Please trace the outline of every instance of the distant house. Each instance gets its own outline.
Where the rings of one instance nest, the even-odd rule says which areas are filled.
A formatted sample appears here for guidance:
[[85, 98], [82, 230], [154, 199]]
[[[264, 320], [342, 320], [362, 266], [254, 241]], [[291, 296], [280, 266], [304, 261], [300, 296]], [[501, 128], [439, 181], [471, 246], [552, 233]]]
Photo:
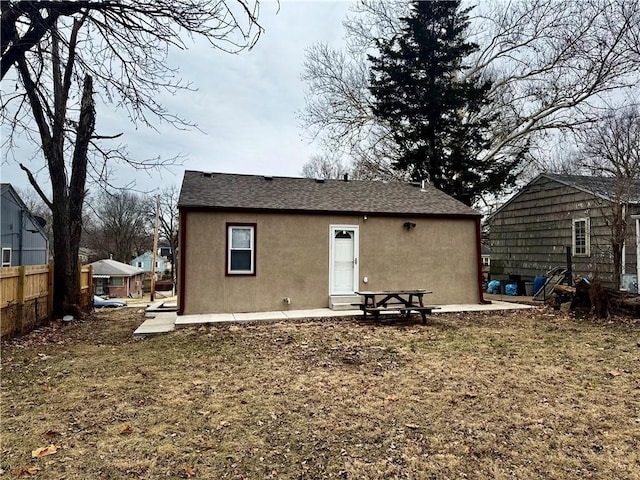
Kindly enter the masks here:
[[171, 246], [165, 241], [159, 243], [158, 250], [158, 255], [167, 259], [167, 261], [171, 262], [171, 261], [173, 254]]
[[80, 247], [79, 250], [78, 256], [80, 263], [84, 264], [88, 263], [91, 258], [97, 256], [95, 251], [92, 250], [86, 247]]
[[394, 182], [332, 180], [210, 173], [186, 171], [179, 200], [180, 236], [178, 314], [265, 311], [335, 307], [346, 302], [359, 301], [354, 292], [366, 290], [426, 289], [434, 293], [427, 296], [427, 303], [478, 303], [482, 301], [480, 239], [480, 214], [467, 206], [431, 186]]
[[491, 256], [491, 250], [489, 246], [482, 242], [481, 247], [481, 258], [483, 277], [483, 279], [486, 283], [489, 279], [490, 274]]
[[139, 268], [110, 259], [105, 259], [89, 264], [93, 269], [93, 275], [94, 293], [98, 295], [107, 295], [111, 297], [126, 298], [124, 297], [138, 298], [142, 296], [143, 290], [144, 270]]
[[[135, 258], [130, 262], [132, 266], [139, 268], [149, 273], [152, 271], [152, 267], [153, 257], [152, 252], [148, 251], [139, 256]], [[163, 256], [157, 255], [156, 258], [155, 272], [159, 274], [163, 273], [171, 268], [170, 262]]]
[[574, 277], [597, 275], [609, 286], [613, 283], [613, 257], [610, 243], [612, 208], [615, 204], [622, 203], [628, 230], [622, 262], [623, 284], [634, 285], [640, 273], [640, 181], [630, 182], [620, 192], [620, 184], [611, 178], [543, 173], [533, 180], [489, 217], [491, 248], [491, 280], [505, 280], [510, 276], [518, 275], [523, 280], [530, 280], [539, 275], [543, 275], [554, 267], [567, 265], [567, 247], [571, 248], [572, 270]]
[[43, 227], [45, 223], [41, 217], [34, 216], [28, 209], [11, 184], [1, 183], [1, 212], [0, 221], [1, 227], [2, 267], [29, 265], [45, 265], [49, 263], [49, 241]]

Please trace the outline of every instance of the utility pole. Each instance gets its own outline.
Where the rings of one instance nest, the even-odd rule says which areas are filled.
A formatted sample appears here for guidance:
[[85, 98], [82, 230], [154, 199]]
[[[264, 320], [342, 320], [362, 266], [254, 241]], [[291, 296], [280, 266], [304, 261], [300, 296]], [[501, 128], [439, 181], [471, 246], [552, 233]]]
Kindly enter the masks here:
[[156, 265], [158, 245], [159, 216], [159, 209], [160, 199], [159, 195], [156, 195], [156, 211], [154, 231], [154, 236], [152, 258], [152, 263], [151, 268], [152, 272], [151, 281], [151, 286], [150, 301], [154, 302], [155, 294], [155, 287]]

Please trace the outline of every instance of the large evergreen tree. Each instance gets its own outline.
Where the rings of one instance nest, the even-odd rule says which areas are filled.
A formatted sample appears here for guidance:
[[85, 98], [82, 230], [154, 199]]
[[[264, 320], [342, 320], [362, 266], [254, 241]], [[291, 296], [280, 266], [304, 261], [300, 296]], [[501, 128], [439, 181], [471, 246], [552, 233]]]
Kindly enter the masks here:
[[514, 180], [521, 160], [521, 155], [498, 162], [494, 159], [484, 162], [481, 153], [489, 147], [490, 127], [494, 118], [490, 115], [488, 93], [491, 88], [491, 81], [475, 76], [465, 77], [465, 61], [479, 46], [465, 40], [469, 9], [460, 9], [460, 1], [415, 1], [412, 6], [410, 14], [402, 20], [403, 27], [400, 34], [378, 43], [379, 55], [369, 57], [372, 67], [370, 89], [374, 99], [373, 114], [390, 126], [394, 140], [400, 150], [394, 168], [408, 172], [413, 180], [427, 180], [440, 189], [468, 205], [472, 205], [482, 194], [499, 192]]

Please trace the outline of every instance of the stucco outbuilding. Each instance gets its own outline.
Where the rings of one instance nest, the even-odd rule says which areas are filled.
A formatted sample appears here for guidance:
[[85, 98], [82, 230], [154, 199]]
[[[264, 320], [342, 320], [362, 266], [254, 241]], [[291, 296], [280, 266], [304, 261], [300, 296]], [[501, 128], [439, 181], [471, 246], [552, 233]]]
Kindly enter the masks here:
[[467, 206], [431, 186], [396, 182], [349, 180], [326, 180], [186, 171], [178, 204], [180, 221], [178, 314], [254, 312], [293, 309], [326, 308], [363, 290], [427, 289], [433, 292], [428, 298], [429, 304], [476, 303], [482, 302], [480, 236], [480, 214]]

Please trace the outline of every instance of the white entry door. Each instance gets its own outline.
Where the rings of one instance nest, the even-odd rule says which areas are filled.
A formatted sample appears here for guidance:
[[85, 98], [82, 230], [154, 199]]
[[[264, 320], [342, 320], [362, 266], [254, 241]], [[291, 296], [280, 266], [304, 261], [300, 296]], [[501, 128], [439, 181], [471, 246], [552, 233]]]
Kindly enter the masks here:
[[332, 225], [330, 231], [330, 294], [334, 295], [349, 294], [353, 294], [357, 288], [358, 272], [358, 227], [345, 225]]

